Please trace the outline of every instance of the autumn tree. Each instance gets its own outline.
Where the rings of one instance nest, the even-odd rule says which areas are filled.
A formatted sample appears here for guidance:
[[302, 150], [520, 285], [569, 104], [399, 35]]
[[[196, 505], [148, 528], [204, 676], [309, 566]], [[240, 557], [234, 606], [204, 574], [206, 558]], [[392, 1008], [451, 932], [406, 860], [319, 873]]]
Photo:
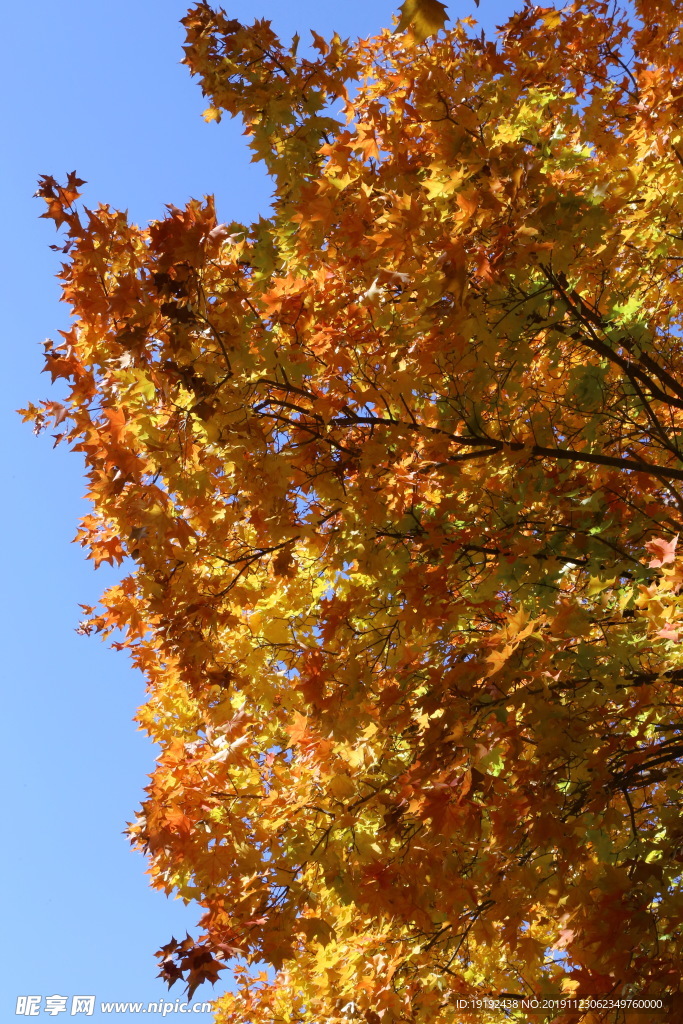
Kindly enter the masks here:
[[218, 1021], [452, 1024], [506, 1020], [504, 1013], [459, 1010], [457, 1000], [489, 993], [676, 997], [682, 982], [683, 563], [675, 548], [683, 523], [683, 52], [681, 0], [637, 0], [626, 12], [600, 0], [579, 0], [561, 10], [526, 5], [489, 40], [469, 20], [447, 23], [436, 0], [408, 0], [396, 30], [353, 42], [316, 36], [305, 54], [278, 39], [266, 20], [248, 26], [201, 1], [186, 15], [186, 63], [208, 98], [207, 121], [238, 115], [273, 184], [273, 213], [251, 225], [218, 223], [210, 196], [139, 229], [110, 207], [79, 208], [79, 178], [42, 179], [39, 193], [64, 236], [63, 290], [76, 322], [46, 353], [51, 377], [69, 383], [68, 397], [26, 410], [39, 429], [51, 423], [86, 463], [92, 507], [77, 535], [95, 562], [123, 563], [129, 574], [86, 613], [83, 632], [113, 633], [148, 679], [150, 696], [138, 719], [162, 750], [131, 838], [149, 854], [153, 885], [202, 906], [201, 935], [163, 946], [161, 973], [194, 989], [237, 957], [236, 990], [217, 1000]]

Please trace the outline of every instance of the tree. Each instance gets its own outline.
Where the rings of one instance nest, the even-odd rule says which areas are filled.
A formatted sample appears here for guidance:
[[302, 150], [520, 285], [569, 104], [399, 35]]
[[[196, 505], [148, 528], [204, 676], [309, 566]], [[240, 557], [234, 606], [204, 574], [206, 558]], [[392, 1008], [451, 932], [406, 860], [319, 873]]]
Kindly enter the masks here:
[[138, 720], [162, 749], [131, 839], [149, 852], [153, 885], [201, 904], [203, 936], [162, 948], [162, 973], [194, 988], [238, 955], [237, 990], [217, 1002], [220, 1021], [482, 1022], [504, 1019], [497, 1010], [463, 1011], [456, 1000], [481, 994], [675, 995], [681, 989], [683, 828], [681, 822], [683, 567], [675, 546], [683, 524], [683, 351], [681, 340], [683, 173], [683, 5], [677, 0], [637, 0], [629, 14], [597, 0], [557, 9], [525, 6], [489, 41], [465, 20], [439, 32], [442, 4], [404, 3], [400, 31], [354, 42], [313, 36], [314, 55], [297, 56], [262, 20], [249, 27], [200, 1], [186, 16], [186, 63], [209, 99], [206, 120], [237, 114], [273, 181], [273, 214], [250, 226], [218, 223], [210, 196], [141, 229], [107, 206], [78, 211], [80, 179], [40, 181], [48, 216], [66, 230], [63, 288], [76, 324], [46, 351], [50, 373], [70, 384], [69, 400], [27, 408], [39, 430], [50, 421], [85, 459], [93, 508], [77, 534], [92, 559], [133, 567], [86, 615], [82, 631], [113, 634], [148, 678], [150, 697]]

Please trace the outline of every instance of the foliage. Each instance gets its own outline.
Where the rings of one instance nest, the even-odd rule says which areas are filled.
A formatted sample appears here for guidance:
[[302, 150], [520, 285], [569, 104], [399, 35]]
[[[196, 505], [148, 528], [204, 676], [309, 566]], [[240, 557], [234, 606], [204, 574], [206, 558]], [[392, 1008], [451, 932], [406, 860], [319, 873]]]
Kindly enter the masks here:
[[447, 19], [446, 8], [439, 0], [405, 0], [400, 10], [400, 17], [397, 27], [397, 31], [411, 29], [416, 42], [422, 42], [431, 35], [436, 34], [444, 25]]
[[77, 535], [93, 559], [132, 568], [86, 615], [82, 631], [113, 634], [147, 677], [151, 695], [138, 720], [162, 749], [131, 838], [149, 852], [153, 885], [204, 906], [201, 939], [169, 943], [161, 952], [163, 976], [195, 986], [237, 955], [237, 991], [218, 1000], [219, 1021], [487, 1022], [503, 1015], [457, 1010], [457, 998], [483, 993], [674, 994], [681, 988], [683, 827], [681, 823], [683, 568], [675, 543], [683, 525], [683, 357], [681, 331], [683, 49], [681, 0], [637, 0], [629, 18], [599, 0], [582, 0], [562, 10], [524, 6], [491, 42], [460, 21], [426, 40], [430, 4], [404, 4], [402, 30], [355, 42], [314, 36], [311, 53], [283, 46], [265, 20], [248, 27], [201, 2], [186, 15], [186, 62], [209, 98], [207, 121], [237, 114], [274, 183], [272, 214], [251, 226], [217, 223], [212, 200], [194, 201], [142, 229], [108, 206], [78, 212], [79, 179], [40, 182], [48, 213], [67, 233], [62, 284], [77, 321], [46, 353], [51, 377], [69, 382], [69, 399], [26, 410], [39, 429], [52, 421], [86, 461], [93, 509]]

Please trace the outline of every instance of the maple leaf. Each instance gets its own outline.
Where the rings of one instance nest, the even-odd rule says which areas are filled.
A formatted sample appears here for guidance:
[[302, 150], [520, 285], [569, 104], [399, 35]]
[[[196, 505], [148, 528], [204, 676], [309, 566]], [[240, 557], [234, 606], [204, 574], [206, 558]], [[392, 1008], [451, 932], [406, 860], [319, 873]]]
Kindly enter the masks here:
[[[632, 28], [627, 13], [592, 0], [562, 10], [526, 4], [490, 42], [466, 20], [446, 27], [444, 5], [430, 0], [403, 3], [397, 32], [357, 41], [313, 35], [312, 56], [280, 41], [268, 20], [243, 25], [201, 0], [187, 13], [185, 63], [199, 78], [213, 118], [240, 116], [254, 156], [274, 179], [273, 207], [254, 225], [219, 219], [211, 197], [174, 207], [145, 228], [106, 206], [78, 213], [80, 178], [41, 178], [38, 195], [68, 235], [60, 279], [75, 322], [60, 344], [46, 343], [46, 369], [69, 389], [67, 399], [28, 406], [22, 415], [39, 429], [54, 419], [84, 462], [90, 503], [76, 537], [96, 563], [134, 560], [129, 574], [88, 609], [80, 633], [115, 638], [146, 677], [150, 699], [136, 716], [160, 752], [129, 837], [149, 857], [152, 885], [202, 907], [202, 939], [173, 940], [157, 953], [167, 983], [213, 984], [232, 957], [235, 982], [216, 1007], [221, 1024], [409, 1019], [448, 1024], [454, 1016], [443, 992], [480, 996], [518, 989], [580, 993], [678, 992], [682, 985], [680, 846], [683, 713], [673, 696], [683, 680], [683, 573], [676, 561], [683, 405], [679, 235], [670, 227], [683, 219], [678, 65], [679, 5], [658, 3], [656, 27]], [[644, 926], [657, 906], [657, 930]]]
[[398, 32], [410, 28], [414, 37], [417, 42], [422, 42], [430, 36], [438, 33], [444, 26], [447, 19], [447, 7], [439, 0], [405, 0], [400, 9], [400, 18], [396, 30]]
[[225, 970], [225, 965], [215, 958], [210, 951], [201, 947], [196, 947], [185, 954], [182, 961], [183, 970], [188, 971], [187, 982], [187, 998], [191, 1000], [197, 988], [207, 980], [213, 985], [218, 980], [220, 971]]
[[225, 969], [225, 965], [218, 960], [208, 948], [195, 942], [187, 933], [186, 938], [179, 943], [174, 937], [155, 954], [160, 961], [161, 967], [159, 975], [170, 987], [178, 980], [186, 980], [188, 999], [191, 999], [197, 988], [207, 980], [213, 984], [218, 980], [219, 972]]
[[294, 712], [294, 722], [288, 727], [289, 738], [293, 744], [301, 743], [307, 733], [307, 720], [306, 716], [302, 715], [298, 712]]
[[675, 561], [678, 536], [677, 534], [670, 542], [662, 538], [654, 538], [645, 544], [646, 550], [654, 556], [648, 564], [650, 568], [658, 567]]
[[671, 640], [675, 642], [679, 641], [680, 634], [678, 630], [670, 626], [666, 626], [658, 631], [657, 635], [661, 638]]
[[209, 231], [207, 238], [213, 242], [222, 242], [230, 237], [230, 228], [225, 224], [222, 223], [217, 225]]

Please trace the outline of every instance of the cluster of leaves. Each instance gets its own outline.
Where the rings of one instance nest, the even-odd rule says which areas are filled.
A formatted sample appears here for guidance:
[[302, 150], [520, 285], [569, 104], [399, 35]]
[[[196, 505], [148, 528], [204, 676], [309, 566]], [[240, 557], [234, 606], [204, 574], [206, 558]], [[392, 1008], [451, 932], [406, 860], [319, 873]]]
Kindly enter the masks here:
[[202, 939], [161, 950], [166, 978], [215, 979], [219, 962], [238, 956], [237, 989], [216, 1002], [219, 1022], [298, 1021], [440, 1024], [501, 1019], [456, 1009], [456, 998], [483, 993], [677, 994], [682, 980], [683, 563], [675, 555], [682, 528], [683, 7], [680, 0], [637, 0], [628, 16], [599, 0], [578, 0], [562, 11], [526, 5], [489, 41], [463, 21], [424, 42], [440, 22], [435, 3], [404, 5], [402, 31], [353, 42], [314, 36], [312, 56], [284, 46], [264, 20], [248, 27], [201, 2], [186, 15], [186, 62], [210, 100], [206, 120], [237, 114], [273, 179], [273, 214], [251, 226], [218, 223], [210, 197], [140, 229], [112, 209], [77, 210], [79, 179], [41, 181], [49, 216], [67, 232], [62, 286], [77, 320], [46, 353], [51, 377], [69, 382], [69, 399], [25, 410], [40, 429], [51, 420], [86, 461], [92, 507], [78, 534], [95, 562], [134, 560], [131, 573], [87, 611], [83, 632], [113, 633], [148, 679], [151, 695], [138, 720], [162, 749], [131, 838], [149, 853], [153, 885], [204, 906]]

